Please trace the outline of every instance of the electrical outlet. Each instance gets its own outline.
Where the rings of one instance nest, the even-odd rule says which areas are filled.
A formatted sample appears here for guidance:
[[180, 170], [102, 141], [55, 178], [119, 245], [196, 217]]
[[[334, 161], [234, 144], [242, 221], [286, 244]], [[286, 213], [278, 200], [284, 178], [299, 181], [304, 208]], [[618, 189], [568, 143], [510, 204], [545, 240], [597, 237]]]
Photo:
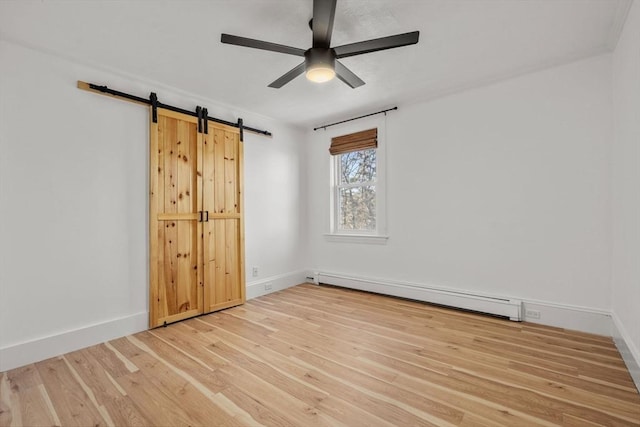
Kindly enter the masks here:
[[540, 319], [541, 315], [540, 311], [536, 310], [527, 309], [525, 313], [525, 317], [533, 319]]
[[272, 284], [270, 281], [269, 283], [265, 283], [264, 285], [264, 289], [267, 290], [271, 290], [272, 288]]
[[254, 266], [252, 269], [252, 276], [254, 277], [258, 277], [259, 273], [259, 270], [257, 266]]

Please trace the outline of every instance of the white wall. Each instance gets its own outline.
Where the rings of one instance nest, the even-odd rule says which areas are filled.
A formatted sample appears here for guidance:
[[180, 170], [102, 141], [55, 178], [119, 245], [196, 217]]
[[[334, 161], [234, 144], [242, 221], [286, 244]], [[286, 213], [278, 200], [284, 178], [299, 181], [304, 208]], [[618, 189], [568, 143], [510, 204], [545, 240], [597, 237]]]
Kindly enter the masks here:
[[[428, 102], [400, 106], [399, 111], [361, 123], [363, 127], [386, 120], [387, 168], [387, 229], [390, 237], [386, 246], [327, 242], [329, 191], [329, 136], [347, 131], [347, 127], [305, 134], [264, 117], [133, 77], [80, 64], [0, 40], [0, 370], [46, 356], [146, 328], [147, 306], [147, 181], [148, 113], [144, 108], [75, 89], [76, 80], [93, 81], [141, 95], [156, 90], [162, 101], [190, 108], [205, 104], [212, 115], [232, 121], [241, 116], [248, 125], [273, 131], [274, 138], [245, 134], [246, 273], [249, 297], [264, 293], [263, 284], [272, 283], [274, 289], [302, 282], [304, 268], [505, 296], [604, 313], [613, 312], [637, 355], [640, 247], [638, 191], [639, 91], [638, 6], [636, 2], [613, 58], [613, 98], [611, 85], [612, 55], [604, 55]], [[615, 108], [615, 142], [611, 153], [612, 103]], [[259, 277], [252, 277], [251, 267], [259, 266]]]
[[[267, 138], [245, 132], [245, 228], [247, 297], [251, 298], [266, 293], [264, 285], [270, 283], [273, 291], [305, 282], [306, 272], [305, 267], [309, 264], [307, 248], [306, 199], [306, 190], [305, 149], [303, 133], [271, 122], [266, 122], [263, 126], [274, 133], [274, 138]], [[258, 277], [253, 277], [252, 271], [253, 266], [258, 267]], [[254, 126], [251, 122], [244, 121], [247, 125]]]
[[[241, 116], [247, 125], [272, 131], [275, 137], [267, 138], [247, 133], [245, 141], [246, 259], [248, 281], [274, 276], [298, 284], [305, 275], [298, 270], [307, 263], [303, 232], [305, 215], [300, 147], [301, 132], [255, 114], [239, 111], [149, 82], [77, 64], [6, 41], [0, 42], [0, 370], [65, 351], [146, 328], [148, 289], [148, 111], [144, 107], [78, 90], [75, 81], [82, 80], [105, 84], [117, 89], [146, 96], [153, 90], [157, 92], [161, 101], [190, 109], [201, 104], [208, 107], [210, 115], [232, 121]], [[260, 276], [254, 279], [249, 268], [253, 265], [261, 266]]]
[[[632, 6], [620, 39], [613, 56], [613, 72], [614, 130], [612, 164], [612, 207], [613, 229], [612, 285], [612, 309], [618, 329], [635, 358], [636, 363], [640, 365], [640, 4], [637, 0]], [[636, 380], [640, 387], [640, 370], [636, 374]]]
[[610, 308], [610, 212], [611, 56], [605, 55], [424, 103], [401, 106], [387, 116], [387, 212], [389, 241], [384, 246], [328, 242], [322, 237], [327, 230], [329, 191], [328, 134], [321, 131], [308, 133], [310, 251], [314, 269], [354, 276], [387, 279], [524, 299], [544, 301], [608, 312]]

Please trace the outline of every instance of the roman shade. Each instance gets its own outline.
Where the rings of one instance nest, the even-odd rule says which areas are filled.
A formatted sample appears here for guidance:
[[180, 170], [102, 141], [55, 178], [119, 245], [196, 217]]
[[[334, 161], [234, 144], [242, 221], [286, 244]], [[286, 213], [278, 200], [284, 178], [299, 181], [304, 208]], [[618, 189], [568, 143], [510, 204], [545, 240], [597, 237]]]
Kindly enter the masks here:
[[377, 128], [371, 129], [332, 138], [329, 150], [331, 155], [337, 155], [355, 151], [377, 148]]

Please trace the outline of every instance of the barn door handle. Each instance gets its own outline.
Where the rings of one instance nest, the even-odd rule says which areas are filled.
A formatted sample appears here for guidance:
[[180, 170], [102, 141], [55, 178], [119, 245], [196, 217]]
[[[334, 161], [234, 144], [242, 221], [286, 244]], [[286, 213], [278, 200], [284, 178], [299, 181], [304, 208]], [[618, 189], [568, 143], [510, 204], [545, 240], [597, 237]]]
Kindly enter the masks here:
[[208, 222], [209, 220], [209, 212], [207, 211], [199, 211], [198, 214], [198, 222]]

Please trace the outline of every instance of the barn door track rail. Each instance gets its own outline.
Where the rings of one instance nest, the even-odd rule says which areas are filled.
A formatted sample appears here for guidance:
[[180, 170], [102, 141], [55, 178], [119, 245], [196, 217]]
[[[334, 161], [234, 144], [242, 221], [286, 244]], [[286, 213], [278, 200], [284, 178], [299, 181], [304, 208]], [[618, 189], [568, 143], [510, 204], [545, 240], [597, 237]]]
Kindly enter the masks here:
[[112, 89], [104, 85], [99, 85], [82, 81], [78, 81], [76, 86], [80, 89], [124, 100], [138, 104], [152, 107], [152, 119], [155, 124], [157, 121], [157, 108], [161, 108], [188, 115], [198, 118], [198, 129], [208, 134], [208, 121], [211, 121], [240, 129], [240, 139], [242, 142], [244, 130], [245, 131], [267, 136], [272, 136], [271, 132], [254, 128], [244, 125], [242, 117], [236, 122], [231, 122], [213, 117], [208, 116], [208, 112], [206, 108], [198, 106], [195, 112], [159, 102], [156, 93], [152, 92], [148, 99]]

